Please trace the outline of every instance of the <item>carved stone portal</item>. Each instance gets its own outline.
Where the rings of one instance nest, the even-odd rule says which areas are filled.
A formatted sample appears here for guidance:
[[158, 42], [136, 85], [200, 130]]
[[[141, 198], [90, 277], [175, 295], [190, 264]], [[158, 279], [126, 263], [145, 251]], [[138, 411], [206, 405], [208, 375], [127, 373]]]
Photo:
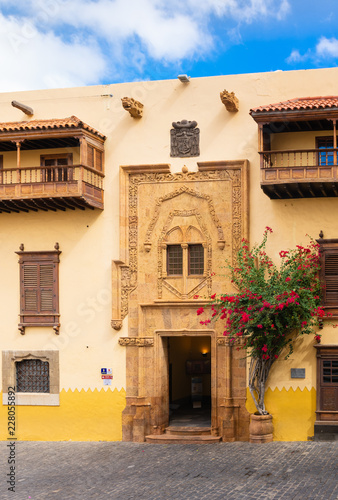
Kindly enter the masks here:
[[171, 136], [171, 150], [170, 155], [173, 157], [192, 157], [200, 155], [199, 144], [199, 138], [200, 130], [196, 127], [198, 122], [194, 121], [181, 120], [183, 121], [172, 123], [173, 128], [170, 132]]
[[[248, 162], [239, 160], [228, 162], [210, 162], [198, 163], [198, 171], [189, 172], [187, 168], [175, 173], [163, 169], [163, 165], [122, 167], [120, 181], [121, 210], [120, 225], [120, 259], [113, 264], [113, 327], [117, 329], [128, 314], [128, 332], [126, 336], [125, 322], [118, 343], [126, 348], [126, 405], [122, 417], [123, 441], [143, 442], [148, 435], [161, 434], [169, 424], [169, 364], [176, 371], [183, 358], [169, 357], [175, 352], [194, 352], [195, 359], [200, 359], [201, 352], [196, 346], [206, 342], [212, 369], [207, 384], [211, 407], [211, 434], [221, 436], [224, 441], [248, 440], [249, 417], [245, 407], [246, 393], [246, 359], [223, 336], [223, 324], [208, 325], [200, 323], [201, 317], [196, 314], [197, 308], [208, 306], [210, 294], [231, 290], [230, 278], [223, 275], [224, 260], [233, 261], [243, 238], [248, 236]], [[182, 249], [182, 268], [176, 274], [170, 271], [168, 264], [170, 246]], [[189, 271], [190, 246], [204, 248], [198, 255], [201, 265], [196, 273]], [[174, 390], [178, 390], [177, 384], [173, 384]], [[190, 132], [196, 129], [186, 128]]]
[[123, 108], [130, 113], [131, 117], [136, 118], [141, 118], [143, 114], [143, 109], [144, 105], [140, 102], [128, 97], [125, 97], [121, 99]]
[[228, 112], [237, 112], [239, 109], [239, 101], [234, 92], [229, 92], [226, 90], [222, 91], [224, 92], [220, 92], [220, 97], [222, 102], [225, 106]]

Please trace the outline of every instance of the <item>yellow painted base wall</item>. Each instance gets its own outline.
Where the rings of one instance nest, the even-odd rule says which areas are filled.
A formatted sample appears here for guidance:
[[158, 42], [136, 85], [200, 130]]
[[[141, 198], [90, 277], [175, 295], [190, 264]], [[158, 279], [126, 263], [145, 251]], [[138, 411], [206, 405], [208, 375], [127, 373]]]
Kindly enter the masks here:
[[[314, 424], [316, 417], [316, 391], [314, 388], [301, 390], [298, 388], [295, 390], [291, 388], [287, 391], [284, 387], [282, 390], [276, 389], [272, 390], [268, 387], [265, 397], [265, 405], [267, 410], [273, 417], [274, 432], [273, 437], [274, 441], [305, 441], [314, 435]], [[257, 411], [248, 388], [247, 390], [247, 401], [246, 408], [251, 413]]]
[[[125, 390], [96, 390], [67, 391], [62, 390], [60, 394], [60, 406], [53, 407], [49, 406], [16, 406], [16, 432], [15, 437], [19, 440], [50, 441], [118, 441], [122, 439], [122, 412], [126, 405]], [[0, 435], [0, 440], [6, 440], [8, 436], [7, 431], [7, 406], [0, 405], [0, 420], [1, 424]]]

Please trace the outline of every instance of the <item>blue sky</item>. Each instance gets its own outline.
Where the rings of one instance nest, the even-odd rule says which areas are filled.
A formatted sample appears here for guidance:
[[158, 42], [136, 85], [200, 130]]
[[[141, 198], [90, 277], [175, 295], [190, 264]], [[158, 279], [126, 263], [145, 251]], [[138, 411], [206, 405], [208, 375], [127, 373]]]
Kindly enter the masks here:
[[0, 91], [22, 90], [102, 84], [142, 80], [157, 80], [175, 78], [181, 72], [193, 77], [282, 70], [305, 69], [337, 66], [338, 60], [338, 0], [200, 0], [15, 0], [0, 0], [0, 56], [1, 68]]

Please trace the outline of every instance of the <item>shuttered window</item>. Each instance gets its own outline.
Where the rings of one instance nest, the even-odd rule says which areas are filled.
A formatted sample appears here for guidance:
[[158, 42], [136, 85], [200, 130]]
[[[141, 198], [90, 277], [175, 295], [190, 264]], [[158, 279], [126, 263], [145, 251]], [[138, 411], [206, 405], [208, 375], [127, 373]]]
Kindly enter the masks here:
[[51, 252], [17, 252], [20, 257], [20, 292], [21, 296], [20, 309], [21, 326], [46, 326], [50, 325], [59, 326], [59, 303], [58, 280], [59, 251]]
[[321, 270], [320, 274], [323, 286], [323, 307], [329, 312], [335, 316], [338, 316], [338, 240], [335, 239], [329, 240], [320, 239], [316, 241], [320, 244], [321, 266]]

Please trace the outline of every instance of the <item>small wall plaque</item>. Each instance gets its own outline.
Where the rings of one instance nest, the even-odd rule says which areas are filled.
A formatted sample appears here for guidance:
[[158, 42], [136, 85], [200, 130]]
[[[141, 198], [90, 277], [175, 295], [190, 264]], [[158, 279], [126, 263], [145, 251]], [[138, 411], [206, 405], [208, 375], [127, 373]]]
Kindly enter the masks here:
[[305, 379], [305, 368], [291, 368], [291, 378]]

